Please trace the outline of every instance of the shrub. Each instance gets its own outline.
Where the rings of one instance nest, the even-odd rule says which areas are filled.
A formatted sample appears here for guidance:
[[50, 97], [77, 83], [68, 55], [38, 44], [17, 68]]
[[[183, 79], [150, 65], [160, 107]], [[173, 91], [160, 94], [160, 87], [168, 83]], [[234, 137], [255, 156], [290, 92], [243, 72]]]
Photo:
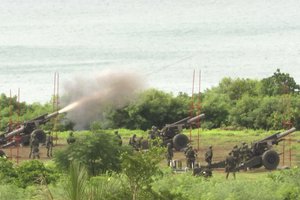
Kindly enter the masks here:
[[9, 183], [14, 182], [17, 178], [18, 176], [16, 171], [14, 167], [12, 162], [4, 158], [1, 158], [0, 156], [0, 182], [3, 183]]
[[89, 135], [84, 135], [77, 138], [76, 142], [70, 145], [65, 149], [61, 151], [56, 152], [54, 159], [58, 167], [64, 170], [68, 169], [72, 161], [77, 161], [85, 165], [87, 169], [89, 174], [94, 176], [109, 171], [119, 171], [121, 167], [121, 163], [120, 158], [121, 153], [127, 150], [127, 148], [119, 146], [116, 140], [114, 135], [99, 131], [100, 132], [93, 133]]
[[18, 180], [17, 184], [21, 187], [26, 187], [30, 185], [41, 184], [47, 183], [45, 184], [47, 184], [55, 182], [58, 178], [58, 174], [53, 169], [47, 168], [45, 167], [43, 163], [37, 160], [30, 160], [32, 161], [27, 161], [22, 163], [17, 169], [18, 176]]

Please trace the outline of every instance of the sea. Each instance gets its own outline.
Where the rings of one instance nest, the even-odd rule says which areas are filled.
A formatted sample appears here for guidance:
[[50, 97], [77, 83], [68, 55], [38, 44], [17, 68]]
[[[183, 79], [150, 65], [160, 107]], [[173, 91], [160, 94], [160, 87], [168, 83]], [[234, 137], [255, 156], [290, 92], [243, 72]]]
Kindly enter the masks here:
[[156, 88], [176, 95], [180, 92], [190, 93], [208, 89], [217, 85], [224, 77], [260, 79], [271, 76], [278, 68], [294, 77], [297, 83], [300, 84], [300, 0], [150, 0], [14, 0], [0, 0], [0, 93], [16, 95], [20, 88], [20, 101], [49, 103], [54, 90], [54, 73], [59, 72], [60, 95], [64, 95], [64, 85], [77, 76], [88, 79], [104, 70], [131, 71], [138, 73], [148, 87]]

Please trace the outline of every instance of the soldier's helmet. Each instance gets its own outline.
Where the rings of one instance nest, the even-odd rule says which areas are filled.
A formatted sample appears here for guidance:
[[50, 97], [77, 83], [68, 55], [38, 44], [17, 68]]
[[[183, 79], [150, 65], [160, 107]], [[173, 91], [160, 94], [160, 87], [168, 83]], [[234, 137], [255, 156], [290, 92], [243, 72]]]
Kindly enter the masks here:
[[246, 145], [246, 142], [242, 142], [242, 145]]
[[212, 149], [212, 145], [211, 146], [210, 144], [209, 149]]
[[235, 144], [234, 148], [238, 148], [237, 144], [236, 146]]
[[136, 137], [136, 134], [134, 134], [133, 137]]
[[118, 134], [118, 131], [113, 132], [116, 134]]

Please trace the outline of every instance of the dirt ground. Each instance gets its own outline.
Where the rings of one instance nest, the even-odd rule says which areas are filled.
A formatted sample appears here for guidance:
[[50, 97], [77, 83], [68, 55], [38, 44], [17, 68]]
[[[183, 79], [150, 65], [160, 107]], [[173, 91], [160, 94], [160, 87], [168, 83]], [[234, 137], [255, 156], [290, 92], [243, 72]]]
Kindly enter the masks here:
[[[199, 138], [199, 150], [198, 147], [198, 138], [193, 136], [192, 141], [193, 148], [197, 151], [197, 163], [201, 163], [199, 164], [204, 165], [208, 164], [204, 160], [204, 156], [207, 149], [208, 149], [209, 145], [213, 145], [213, 162], [223, 161], [234, 145], [240, 145], [243, 140], [235, 139], [231, 139], [229, 138], [224, 140], [223, 137], [221, 141], [217, 138]], [[289, 151], [289, 146], [286, 141], [285, 146], [281, 143], [277, 146], [275, 146], [275, 150], [280, 154], [280, 162], [279, 167], [288, 166], [288, 167], [293, 166], [300, 166], [300, 155], [297, 150], [293, 150]], [[25, 160], [29, 160], [30, 147], [11, 147], [6, 149], [3, 149], [8, 157], [10, 159], [16, 162], [16, 163], [20, 163]], [[54, 141], [53, 152], [58, 149], [64, 148], [67, 144], [64, 138]], [[41, 145], [39, 149], [40, 151], [40, 161], [47, 161], [51, 159], [47, 157], [47, 150], [45, 146]], [[184, 167], [186, 162], [184, 152], [174, 152], [174, 160], [181, 160]], [[299, 143], [293, 142], [291, 146], [299, 145]], [[128, 141], [125, 137], [123, 141]], [[127, 144], [126, 142], [123, 142], [123, 144]]]

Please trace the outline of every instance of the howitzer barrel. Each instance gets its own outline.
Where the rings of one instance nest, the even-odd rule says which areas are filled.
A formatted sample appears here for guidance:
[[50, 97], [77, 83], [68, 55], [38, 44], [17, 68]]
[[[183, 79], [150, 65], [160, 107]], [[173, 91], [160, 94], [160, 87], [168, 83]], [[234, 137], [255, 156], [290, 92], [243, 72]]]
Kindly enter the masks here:
[[49, 119], [56, 117], [58, 114], [59, 116], [59, 112], [57, 111], [52, 113], [51, 113], [46, 116], [45, 118], [46, 120]]
[[169, 126], [173, 126], [178, 124], [185, 123], [188, 119], [189, 121], [190, 117], [187, 117], [178, 121], [168, 125]]
[[21, 124], [20, 128], [17, 129], [12, 131], [5, 135], [5, 138], [9, 138], [21, 133], [24, 131], [24, 126], [22, 125]]
[[296, 131], [296, 128], [294, 127], [288, 130], [278, 134], [277, 136], [277, 140], [278, 139], [282, 138]]
[[201, 114], [199, 115], [198, 115], [194, 117], [187, 120], [187, 124], [188, 122], [189, 124], [201, 119], [203, 119], [205, 116], [205, 114]]

